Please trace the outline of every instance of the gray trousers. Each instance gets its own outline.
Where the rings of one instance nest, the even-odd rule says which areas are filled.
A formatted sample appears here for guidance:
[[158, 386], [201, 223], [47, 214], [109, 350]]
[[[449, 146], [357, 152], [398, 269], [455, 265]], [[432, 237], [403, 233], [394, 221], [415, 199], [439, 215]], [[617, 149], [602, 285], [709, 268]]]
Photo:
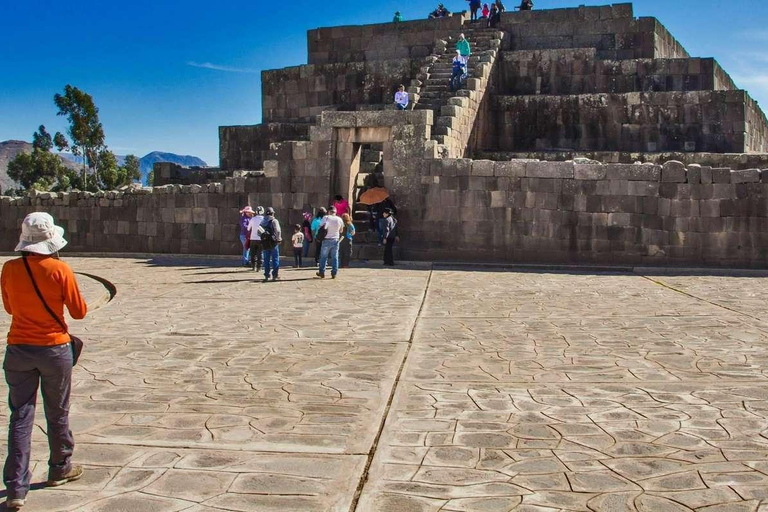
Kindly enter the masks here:
[[8, 441], [8, 453], [3, 474], [8, 499], [24, 498], [29, 490], [31, 475], [29, 468], [31, 451], [31, 443], [38, 387], [41, 383], [50, 454], [49, 463], [49, 479], [58, 480], [70, 471], [74, 442], [68, 419], [70, 400], [72, 364], [72, 354], [70, 344], [53, 346], [8, 345], [3, 366], [9, 389], [9, 404], [11, 412]]

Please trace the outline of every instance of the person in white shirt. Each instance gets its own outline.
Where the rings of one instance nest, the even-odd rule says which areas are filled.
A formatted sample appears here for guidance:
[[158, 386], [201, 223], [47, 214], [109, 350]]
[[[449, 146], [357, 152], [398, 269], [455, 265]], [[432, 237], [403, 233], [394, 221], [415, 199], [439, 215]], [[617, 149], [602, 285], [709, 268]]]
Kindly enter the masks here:
[[250, 265], [253, 271], [260, 271], [262, 266], [262, 254], [263, 248], [261, 244], [261, 238], [258, 229], [264, 219], [264, 209], [262, 206], [258, 206], [255, 210], [255, 215], [250, 219], [247, 230], [248, 230], [250, 241]]
[[328, 211], [328, 215], [324, 217], [319, 227], [325, 230], [325, 236], [322, 242], [319, 264], [319, 270], [316, 275], [322, 279], [325, 275], [327, 261], [330, 255], [331, 261], [331, 276], [334, 280], [338, 272], [339, 264], [339, 246], [340, 238], [344, 228], [344, 223], [342, 219], [336, 215], [336, 211], [335, 207], [331, 207]]
[[398, 89], [398, 90], [395, 94], [395, 103], [398, 110], [406, 110], [408, 106], [409, 102], [409, 95], [405, 90], [405, 86], [401, 84]]

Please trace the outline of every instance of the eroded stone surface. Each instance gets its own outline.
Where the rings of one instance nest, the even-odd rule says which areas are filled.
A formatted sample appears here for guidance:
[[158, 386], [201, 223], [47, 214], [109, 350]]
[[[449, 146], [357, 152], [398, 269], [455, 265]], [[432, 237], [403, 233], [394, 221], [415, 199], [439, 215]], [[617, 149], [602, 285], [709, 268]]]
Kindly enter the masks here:
[[[73, 322], [73, 331], [84, 335], [88, 346], [74, 377], [72, 424], [77, 440], [76, 459], [88, 469], [83, 480], [57, 489], [33, 490], [25, 510], [150, 511], [349, 511], [413, 330], [412, 344], [357, 511], [536, 512], [559, 510], [626, 511], [768, 510], [768, 384], [766, 380], [768, 323], [763, 321], [759, 305], [766, 295], [765, 278], [679, 275], [432, 271], [428, 269], [352, 269], [335, 281], [306, 280], [308, 271], [285, 271], [283, 282], [261, 285], [253, 274], [216, 261], [72, 259], [74, 268], [110, 278], [118, 287], [118, 298], [83, 322]], [[44, 480], [47, 470], [43, 415], [38, 414], [33, 450], [33, 482]], [[414, 327], [428, 281], [429, 287], [420, 318]], [[97, 287], [85, 290], [89, 297], [100, 295]], [[0, 427], [8, 426], [6, 409]]]

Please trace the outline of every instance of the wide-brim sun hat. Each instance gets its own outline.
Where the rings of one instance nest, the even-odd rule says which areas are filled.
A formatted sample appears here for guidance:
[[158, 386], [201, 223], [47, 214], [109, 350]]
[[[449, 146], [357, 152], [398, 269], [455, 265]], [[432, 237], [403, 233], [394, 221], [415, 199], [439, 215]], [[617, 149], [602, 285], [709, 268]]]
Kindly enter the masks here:
[[14, 251], [21, 252], [26, 252], [44, 255], [48, 255], [55, 254], [68, 244], [64, 237], [64, 229], [56, 225], [53, 218], [50, 214], [43, 212], [36, 212], [27, 215], [22, 223], [20, 239]]
[[240, 214], [246, 214], [248, 213], [255, 214], [255, 212], [252, 208], [251, 206], [247, 206], [240, 210]]

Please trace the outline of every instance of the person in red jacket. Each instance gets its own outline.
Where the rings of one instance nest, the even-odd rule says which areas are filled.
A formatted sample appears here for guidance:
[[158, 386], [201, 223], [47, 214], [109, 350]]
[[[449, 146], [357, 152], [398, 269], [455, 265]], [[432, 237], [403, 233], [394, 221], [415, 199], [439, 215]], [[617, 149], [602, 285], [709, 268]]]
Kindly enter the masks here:
[[9, 389], [10, 420], [8, 442], [8, 454], [4, 468], [3, 477], [7, 492], [6, 509], [17, 509], [23, 506], [30, 488], [31, 473], [29, 469], [37, 392], [41, 386], [45, 413], [50, 453], [47, 486], [57, 486], [79, 479], [83, 473], [83, 468], [70, 462], [74, 447], [73, 437], [69, 427], [69, 410], [73, 356], [71, 341], [64, 318], [64, 306], [74, 319], [83, 319], [87, 313], [87, 306], [80, 292], [72, 269], [58, 258], [58, 253], [67, 243], [63, 236], [64, 230], [54, 224], [53, 218], [47, 213], [37, 212], [28, 215], [22, 223], [21, 236], [16, 251], [21, 253], [21, 257], [5, 263], [0, 274], [0, 285], [4, 309], [12, 318], [3, 368]]

